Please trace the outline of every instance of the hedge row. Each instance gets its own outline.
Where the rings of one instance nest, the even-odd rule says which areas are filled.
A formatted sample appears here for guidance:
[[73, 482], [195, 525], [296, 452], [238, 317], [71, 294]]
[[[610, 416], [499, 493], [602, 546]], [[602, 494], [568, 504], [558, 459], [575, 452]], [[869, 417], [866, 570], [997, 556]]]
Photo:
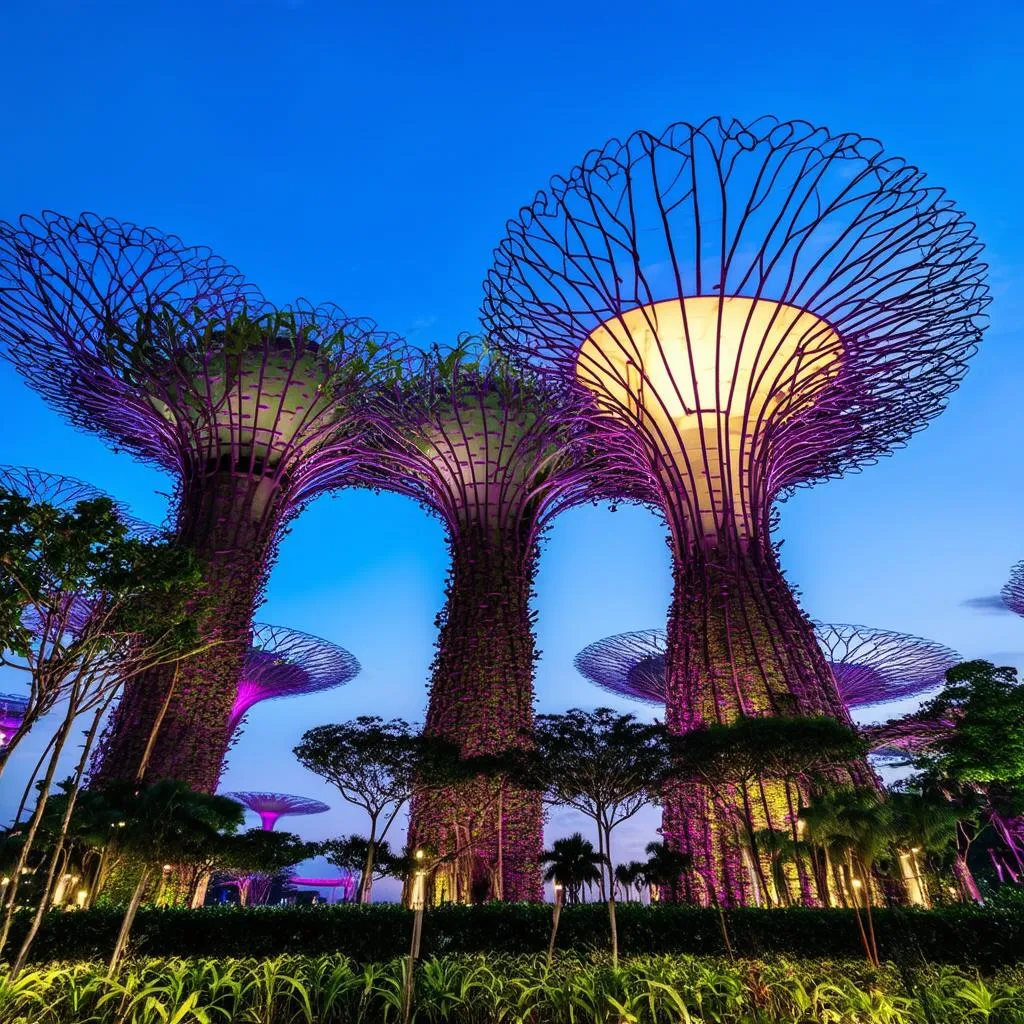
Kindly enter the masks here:
[[[371, 906], [220, 908], [194, 910], [140, 909], [133, 932], [133, 952], [142, 956], [272, 957], [281, 954], [343, 953], [361, 962], [386, 960], [407, 952], [412, 913], [398, 905], [380, 904]], [[1024, 907], [979, 908], [953, 907], [930, 911], [890, 908], [873, 912], [881, 957], [892, 961], [950, 963], [990, 969], [1024, 960]], [[853, 911], [799, 908], [763, 910], [751, 908], [727, 912], [727, 929], [735, 955], [754, 958], [774, 954], [803, 957], [853, 958], [863, 955]], [[550, 934], [551, 907], [533, 904], [469, 906], [448, 905], [426, 911], [422, 941], [423, 956], [480, 952], [520, 954], [544, 951]], [[619, 904], [617, 912], [620, 947], [623, 954], [680, 953], [720, 956], [725, 950], [719, 917], [715, 910], [672, 905]], [[112, 950], [121, 919], [117, 910], [99, 909], [82, 912], [49, 914], [32, 950], [36, 962], [101, 958]], [[609, 924], [603, 903], [564, 908], [557, 939], [558, 950], [584, 952], [609, 948]], [[16, 922], [13, 943], [27, 924], [27, 913]]]

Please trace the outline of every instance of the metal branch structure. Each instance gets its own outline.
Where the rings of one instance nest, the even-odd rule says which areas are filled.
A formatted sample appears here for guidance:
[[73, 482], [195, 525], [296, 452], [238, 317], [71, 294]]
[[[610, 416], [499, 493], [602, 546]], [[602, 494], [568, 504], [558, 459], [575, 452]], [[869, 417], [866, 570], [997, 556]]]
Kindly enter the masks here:
[[1013, 566], [1009, 579], [1001, 591], [1002, 600], [1006, 607], [1018, 615], [1024, 616], [1024, 560]]
[[[676, 733], [743, 715], [847, 714], [811, 627], [780, 571], [770, 534], [772, 504], [794, 488], [862, 467], [901, 444], [943, 408], [981, 337], [988, 294], [973, 225], [918, 169], [885, 154], [874, 140], [766, 117], [747, 124], [715, 118], [698, 125], [674, 124], [659, 137], [642, 131], [590, 153], [510, 221], [485, 285], [484, 324], [509, 353], [523, 357], [590, 397], [592, 409], [631, 429], [643, 454], [633, 467], [655, 495], [669, 527], [674, 560], [674, 595], [669, 618], [667, 726]], [[666, 797], [662, 830], [668, 845], [692, 855], [694, 868], [680, 880], [683, 898], [737, 904], [753, 900], [753, 882], [715, 818], [708, 789], [682, 784]], [[793, 828], [794, 792], [736, 794], [751, 803], [762, 826]], [[851, 775], [869, 781], [867, 765], [851, 765]], [[805, 901], [828, 899], [803, 887]]]
[[350, 874], [340, 876], [330, 877], [306, 877], [292, 876], [287, 880], [290, 886], [321, 888], [331, 889], [331, 896], [328, 903], [335, 903], [337, 889], [342, 888], [342, 902], [352, 902], [355, 890], [355, 878]]
[[[946, 672], [961, 660], [956, 652], [938, 643], [910, 635], [858, 625], [814, 623], [814, 635], [827, 660], [843, 703], [850, 709], [867, 708], [925, 694], [942, 686]], [[573, 664], [583, 676], [611, 693], [663, 707], [667, 698], [667, 632], [653, 629], [620, 634], [596, 642], [581, 650]]]
[[962, 660], [955, 651], [939, 643], [906, 634], [857, 625], [815, 623], [815, 635], [830, 664], [842, 699], [849, 708], [865, 708], [913, 697], [921, 696], [944, 685], [946, 672]]
[[246, 658], [227, 726], [229, 737], [236, 734], [247, 711], [256, 704], [264, 701], [313, 693], [340, 686], [352, 680], [360, 672], [360, 665], [356, 658], [343, 648], [320, 638], [292, 629], [256, 623], [253, 627], [252, 641]]
[[172, 235], [86, 214], [76, 219], [50, 213], [0, 226], [0, 348], [34, 389], [76, 426], [167, 470], [177, 481], [173, 528], [178, 541], [193, 548], [205, 564], [207, 602], [201, 626], [219, 643], [202, 655], [135, 681], [117, 708], [93, 771], [94, 785], [120, 778], [176, 778], [207, 792], [215, 791], [229, 739], [227, 730], [250, 637], [251, 624], [283, 527], [310, 498], [345, 481], [352, 441], [364, 432], [371, 385], [394, 371], [393, 338], [333, 307], [272, 308], [239, 272], [205, 249], [189, 247]]
[[[426, 733], [457, 743], [466, 757], [495, 754], [527, 744], [533, 721], [535, 643], [530, 605], [541, 534], [557, 515], [574, 505], [621, 493], [615, 443], [594, 450], [577, 403], [565, 397], [565, 389], [489, 356], [483, 344], [468, 339], [449, 350], [429, 350], [415, 359], [405, 385], [394, 390], [391, 403], [382, 413], [377, 448], [370, 453], [365, 483], [409, 495], [442, 519], [451, 556], [445, 606], [438, 619], [439, 633], [425, 724]], [[539, 900], [541, 896], [542, 809], [539, 795], [505, 782], [484, 781], [416, 797], [411, 810], [410, 843], [434, 849], [444, 866], [436, 875], [435, 894], [438, 900]]]
[[287, 794], [243, 791], [220, 794], [243, 805], [260, 816], [262, 830], [273, 831], [280, 817], [321, 814], [331, 810], [328, 805], [318, 800]]
[[928, 753], [935, 742], [948, 736], [956, 729], [955, 720], [923, 717], [918, 714], [911, 714], [885, 722], [862, 726], [859, 731], [870, 747], [872, 755], [882, 763], [906, 762], [908, 759]]
[[0, 749], [9, 744], [10, 739], [22, 725], [29, 707], [29, 697], [10, 694], [0, 694]]

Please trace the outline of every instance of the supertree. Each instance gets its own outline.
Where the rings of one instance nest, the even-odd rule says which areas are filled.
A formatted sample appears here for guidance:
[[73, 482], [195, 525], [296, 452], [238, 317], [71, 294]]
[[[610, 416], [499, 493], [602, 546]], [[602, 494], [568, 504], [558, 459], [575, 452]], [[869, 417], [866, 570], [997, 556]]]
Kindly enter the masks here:
[[[938, 643], [910, 635], [858, 625], [813, 623], [814, 634], [829, 664], [843, 703], [849, 709], [866, 708], [921, 695], [942, 685], [947, 671], [961, 660], [956, 652]], [[666, 706], [667, 676], [666, 667], [667, 635], [664, 630], [653, 629], [615, 635], [589, 645], [576, 656], [574, 664], [583, 676], [612, 693], [660, 706]]]
[[1002, 599], [1007, 608], [1018, 615], [1024, 616], [1024, 560], [1013, 566], [1009, 579], [1002, 589], [1001, 594]]
[[6, 746], [13, 735], [17, 732], [25, 718], [29, 705], [29, 701], [27, 697], [11, 694], [0, 694], [0, 748]]
[[[447, 532], [450, 568], [431, 678], [425, 733], [456, 744], [465, 759], [494, 755], [527, 745], [533, 722], [533, 676], [536, 653], [530, 604], [541, 535], [558, 514], [573, 506], [618, 492], [614, 443], [594, 452], [576, 402], [566, 397], [564, 388], [491, 355], [480, 341], [465, 339], [449, 350], [432, 349], [415, 357], [405, 384], [394, 389], [382, 419], [377, 451], [372, 452], [365, 482], [411, 496], [440, 518]], [[475, 782], [425, 788], [412, 801], [409, 843], [433, 849], [447, 868], [435, 875], [436, 898], [528, 900], [541, 899], [542, 810], [539, 795], [501, 779], [478, 778]]]
[[312, 693], [342, 685], [352, 680], [360, 671], [359, 662], [344, 648], [297, 630], [257, 623], [253, 625], [252, 641], [246, 656], [235, 699], [227, 725], [229, 735], [235, 734], [248, 710], [254, 705], [263, 701]]
[[249, 640], [250, 624], [284, 527], [307, 501], [344, 480], [351, 441], [363, 433], [371, 383], [395, 370], [390, 337], [332, 307], [272, 308], [238, 272], [205, 249], [187, 247], [174, 236], [86, 214], [77, 219], [49, 213], [0, 226], [0, 343], [30, 385], [75, 425], [164, 468], [175, 477], [174, 531], [178, 541], [194, 549], [205, 565], [206, 593], [200, 617], [204, 632], [220, 642], [203, 655], [150, 674], [130, 687], [114, 715], [92, 778], [97, 785], [116, 778], [177, 778], [205, 792], [215, 790], [228, 742], [228, 725]]
[[348, 903], [352, 900], [355, 889], [355, 879], [351, 874], [341, 876], [320, 878], [316, 877], [306, 877], [292, 876], [288, 878], [288, 884], [292, 886], [322, 888], [326, 888], [331, 890], [330, 904], [335, 902], [337, 889], [341, 888], [343, 901]]
[[[485, 285], [484, 323], [500, 343], [588, 395], [594, 408], [631, 429], [643, 453], [633, 468], [648, 482], [669, 525], [675, 588], [669, 617], [667, 726], [674, 734], [744, 715], [814, 714], [848, 717], [812, 629], [781, 572], [771, 536], [773, 503], [795, 488], [865, 465], [903, 442], [942, 409], [980, 338], [988, 295], [973, 226], [921, 172], [859, 136], [764, 117], [749, 124], [712, 118], [701, 125], [675, 124], [659, 137], [642, 131], [592, 152], [511, 221]], [[753, 884], [720, 827], [706, 787], [681, 781], [666, 797], [663, 825], [666, 843], [691, 855], [694, 868], [681, 879], [686, 898], [741, 903], [752, 899]], [[764, 826], [793, 823], [795, 794], [770, 786], [766, 792], [736, 793], [735, 809], [749, 799]], [[851, 773], [867, 782], [867, 767], [851, 765]]]
[[245, 791], [224, 793], [222, 795], [243, 805], [260, 816], [262, 830], [273, 831], [280, 817], [318, 814], [328, 812], [331, 808], [321, 801], [287, 794]]

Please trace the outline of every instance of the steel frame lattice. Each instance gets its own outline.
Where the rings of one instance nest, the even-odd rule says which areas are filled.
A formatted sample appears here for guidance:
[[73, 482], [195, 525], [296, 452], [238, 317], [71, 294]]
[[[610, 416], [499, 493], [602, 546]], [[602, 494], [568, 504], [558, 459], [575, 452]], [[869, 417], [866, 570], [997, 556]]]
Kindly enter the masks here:
[[342, 647], [306, 633], [288, 628], [256, 623], [253, 627], [252, 643], [246, 657], [236, 696], [227, 725], [229, 735], [235, 735], [249, 709], [256, 704], [268, 700], [314, 693], [342, 685], [352, 680], [360, 672], [360, 665], [356, 658]]
[[1001, 591], [1002, 600], [1006, 607], [1018, 615], [1024, 616], [1024, 560], [1013, 566], [1009, 579]]
[[[589, 441], [586, 421], [563, 387], [488, 355], [482, 343], [467, 338], [454, 348], [413, 354], [407, 381], [382, 406], [377, 447], [369, 453], [364, 483], [410, 495], [443, 521], [451, 557], [445, 605], [438, 619], [439, 632], [425, 725], [427, 732], [457, 743], [467, 757], [492, 754], [523, 745], [533, 723], [533, 676], [536, 654], [530, 603], [541, 535], [555, 516], [571, 506], [624, 492], [613, 442], [595, 450]], [[539, 796], [507, 782], [480, 783], [416, 797], [411, 810], [410, 843], [436, 849], [446, 863], [435, 879], [435, 897], [465, 901], [497, 898], [512, 901], [541, 899], [542, 810]]]
[[[667, 726], [676, 733], [743, 715], [819, 713], [848, 717], [812, 630], [780, 571], [770, 535], [773, 503], [795, 487], [860, 467], [902, 443], [942, 409], [980, 338], [988, 295], [973, 224], [913, 166], [885, 155], [874, 140], [765, 117], [749, 124], [712, 118], [700, 125], [674, 124], [659, 137], [642, 131], [590, 153], [511, 220], [485, 285], [484, 323], [509, 352], [523, 356], [590, 397], [592, 410], [631, 428], [643, 453], [633, 465], [667, 519], [674, 558], [675, 588], [669, 620]], [[675, 895], [702, 902], [745, 903], [754, 898], [752, 877], [719, 821], [731, 808], [713, 806], [709, 789], [681, 784], [665, 798], [663, 827], [666, 843], [694, 858]], [[795, 828], [797, 795], [788, 791], [746, 794], [763, 826]], [[827, 899], [801, 871], [801, 897], [808, 903]], [[871, 781], [866, 764], [849, 766], [855, 781]]]
[[176, 778], [211, 793], [216, 787], [229, 741], [227, 728], [250, 636], [251, 622], [284, 526], [310, 498], [345, 481], [352, 441], [364, 432], [371, 385], [392, 372], [394, 338], [334, 307], [303, 304], [276, 310], [236, 270], [205, 249], [188, 247], [172, 235], [86, 214], [76, 219], [48, 213], [0, 227], [0, 347], [33, 388], [75, 425], [166, 469], [177, 481], [173, 529], [178, 541], [193, 548], [204, 561], [208, 608], [203, 631], [221, 641], [201, 656], [138, 678], [118, 705], [93, 768], [93, 784], [134, 776], [144, 764], [146, 779]]
[[0, 749], [8, 744], [11, 736], [15, 734], [22, 725], [29, 707], [29, 701], [27, 697], [11, 694], [0, 694]]

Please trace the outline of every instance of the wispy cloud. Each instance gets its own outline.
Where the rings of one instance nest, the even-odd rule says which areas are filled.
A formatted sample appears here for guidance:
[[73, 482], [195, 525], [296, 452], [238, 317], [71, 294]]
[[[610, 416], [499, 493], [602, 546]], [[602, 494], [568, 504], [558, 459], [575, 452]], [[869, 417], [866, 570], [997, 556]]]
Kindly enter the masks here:
[[988, 595], [970, 598], [962, 602], [963, 606], [972, 608], [985, 613], [995, 613], [1012, 614], [1012, 612], [1007, 608], [999, 594]]

